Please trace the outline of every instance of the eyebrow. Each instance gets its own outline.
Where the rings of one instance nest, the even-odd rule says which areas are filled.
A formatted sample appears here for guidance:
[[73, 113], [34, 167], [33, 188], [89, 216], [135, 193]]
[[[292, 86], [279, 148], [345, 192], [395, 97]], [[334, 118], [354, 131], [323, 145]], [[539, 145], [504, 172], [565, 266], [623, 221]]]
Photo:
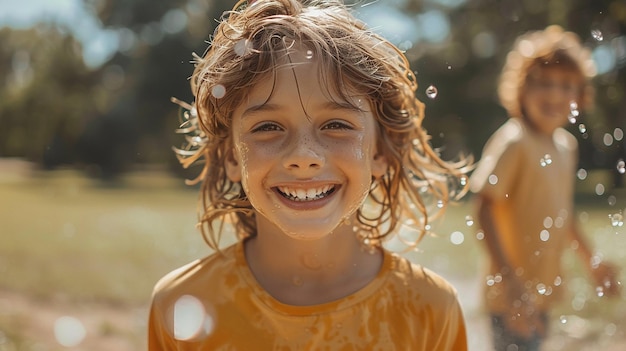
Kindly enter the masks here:
[[[337, 101], [328, 101], [320, 105], [319, 105], [313, 107], [317, 110], [342, 111], [363, 112], [363, 110], [358, 108], [347, 102]], [[274, 104], [269, 102], [251, 106], [246, 109], [242, 114], [242, 119], [258, 113], [278, 111], [281, 109], [281, 105]]]

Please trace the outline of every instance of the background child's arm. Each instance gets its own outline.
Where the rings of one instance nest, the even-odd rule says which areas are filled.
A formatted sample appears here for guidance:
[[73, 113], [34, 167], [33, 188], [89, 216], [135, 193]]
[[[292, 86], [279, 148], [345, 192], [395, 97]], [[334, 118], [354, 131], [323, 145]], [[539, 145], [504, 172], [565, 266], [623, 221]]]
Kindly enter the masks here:
[[[478, 214], [490, 258], [497, 267], [500, 267], [502, 278], [506, 288], [504, 293], [508, 295], [507, 301], [523, 301], [522, 296], [525, 292], [523, 284], [515, 274], [515, 268], [511, 264], [501, 248], [500, 236], [493, 220], [493, 203], [492, 199], [485, 195], [480, 195], [478, 203]], [[529, 337], [534, 333], [545, 334], [545, 323], [540, 319], [538, 314], [532, 314], [533, 309], [530, 302], [526, 301], [527, 302], [518, 307], [511, 307], [508, 314], [504, 319], [508, 329], [512, 330], [522, 337]], [[526, 316], [523, 318], [518, 318], [522, 315]]]
[[509, 262], [507, 257], [504, 255], [497, 230], [493, 218], [493, 203], [490, 197], [481, 194], [479, 195], [478, 208], [478, 214], [481, 227], [484, 233], [484, 237], [490, 258], [495, 265], [500, 268], [500, 271], [503, 276], [514, 273], [514, 269]]

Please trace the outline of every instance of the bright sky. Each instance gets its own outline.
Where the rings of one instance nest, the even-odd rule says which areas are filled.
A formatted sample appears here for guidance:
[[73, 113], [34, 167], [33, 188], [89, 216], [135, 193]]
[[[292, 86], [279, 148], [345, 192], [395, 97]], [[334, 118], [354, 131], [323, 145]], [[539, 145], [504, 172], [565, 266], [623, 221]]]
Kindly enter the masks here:
[[108, 60], [115, 52], [118, 46], [118, 36], [115, 31], [104, 30], [100, 21], [89, 12], [82, 0], [0, 0], [0, 27], [9, 26], [18, 29], [27, 29], [41, 21], [64, 24], [69, 30], [83, 45], [83, 57], [86, 64], [90, 67], [97, 67]]

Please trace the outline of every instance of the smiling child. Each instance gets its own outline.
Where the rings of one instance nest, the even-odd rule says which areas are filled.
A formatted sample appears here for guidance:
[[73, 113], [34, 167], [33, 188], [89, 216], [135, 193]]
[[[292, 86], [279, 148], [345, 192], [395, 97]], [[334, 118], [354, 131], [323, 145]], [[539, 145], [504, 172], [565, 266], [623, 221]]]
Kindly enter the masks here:
[[[404, 54], [356, 20], [344, 5], [335, 1], [262, 0], [238, 3], [220, 22], [207, 53], [198, 60], [191, 84], [196, 100], [182, 129], [191, 133], [188, 146], [178, 152], [185, 167], [202, 158], [206, 161], [198, 181], [202, 181], [202, 232], [216, 253], [186, 265], [163, 277], [155, 287], [149, 322], [149, 350], [466, 350], [465, 324], [454, 288], [440, 276], [384, 249], [382, 243], [406, 223], [416, 223], [424, 233], [436, 202], [446, 203], [464, 192], [464, 183], [466, 161], [444, 162], [429, 145], [429, 136], [422, 127], [424, 105], [414, 97], [417, 84]], [[222, 249], [219, 239], [225, 224], [233, 227], [240, 240]]]

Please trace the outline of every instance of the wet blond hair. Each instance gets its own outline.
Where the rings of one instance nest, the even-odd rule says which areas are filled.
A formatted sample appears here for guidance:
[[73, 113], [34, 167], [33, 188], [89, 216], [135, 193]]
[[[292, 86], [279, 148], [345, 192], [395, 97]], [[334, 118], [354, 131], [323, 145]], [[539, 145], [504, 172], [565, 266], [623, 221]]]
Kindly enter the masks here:
[[596, 73], [595, 65], [592, 59], [590, 50], [582, 46], [580, 39], [575, 33], [563, 30], [559, 25], [550, 25], [543, 30], [531, 31], [519, 36], [516, 40], [512, 49], [508, 54], [500, 76], [498, 91], [498, 95], [501, 103], [511, 117], [519, 117], [523, 116], [522, 98], [528, 82], [533, 78], [532, 73], [544, 68], [551, 69], [559, 69], [575, 73], [580, 77], [581, 87], [577, 103], [580, 110], [591, 106], [593, 99], [593, 89], [591, 83], [591, 79]]
[[406, 58], [401, 51], [380, 36], [368, 30], [365, 25], [354, 17], [346, 6], [335, 0], [258, 0], [253, 2], [241, 1], [223, 15], [203, 57], [197, 57], [191, 85], [195, 98], [195, 105], [180, 104], [189, 109], [184, 114], [185, 119], [178, 132], [186, 133], [187, 143], [181, 148], [175, 149], [183, 166], [187, 167], [201, 160], [205, 162], [200, 175], [190, 183], [201, 182], [200, 226], [205, 241], [214, 249], [218, 249], [224, 223], [232, 223], [240, 238], [256, 235], [255, 213], [240, 183], [233, 183], [227, 176], [224, 164], [232, 155], [233, 146], [231, 133], [232, 113], [254, 86], [263, 79], [273, 76], [285, 61], [281, 59], [294, 43], [301, 45], [318, 61], [320, 82], [342, 102], [354, 105], [352, 96], [366, 96], [378, 125], [378, 149], [386, 158], [389, 166], [386, 175], [373, 181], [367, 203], [371, 210], [357, 209], [358, 232], [364, 241], [377, 246], [405, 220], [418, 226], [421, 231], [417, 237], [406, 241], [409, 247], [415, 246], [427, 231], [429, 218], [451, 200], [460, 198], [467, 190], [468, 159], [461, 157], [455, 162], [443, 161], [429, 143], [429, 136], [422, 126], [425, 105], [414, 96], [418, 84]]

